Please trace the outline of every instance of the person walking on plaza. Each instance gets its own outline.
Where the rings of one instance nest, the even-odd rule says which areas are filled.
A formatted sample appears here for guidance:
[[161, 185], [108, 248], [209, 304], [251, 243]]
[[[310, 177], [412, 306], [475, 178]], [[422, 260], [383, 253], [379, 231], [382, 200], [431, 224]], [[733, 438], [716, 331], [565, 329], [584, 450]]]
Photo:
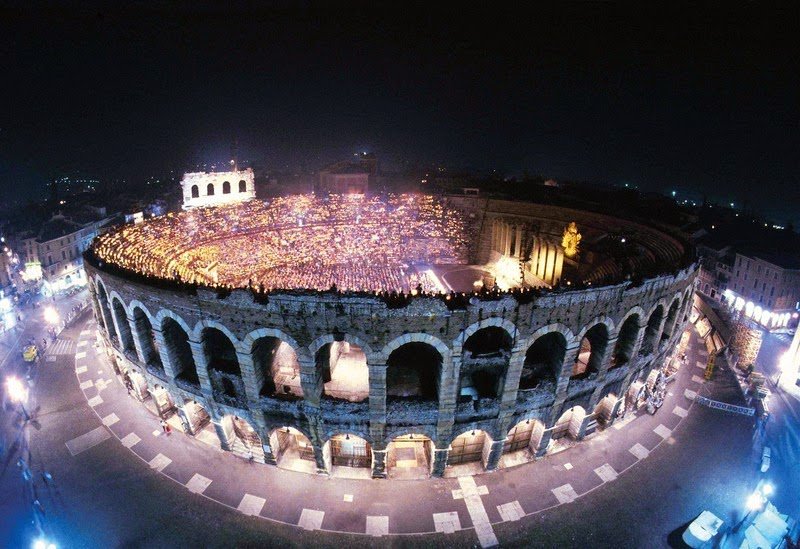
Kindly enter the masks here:
[[167, 422], [163, 419], [160, 421], [163, 432], [167, 435], [171, 435], [171, 428]]

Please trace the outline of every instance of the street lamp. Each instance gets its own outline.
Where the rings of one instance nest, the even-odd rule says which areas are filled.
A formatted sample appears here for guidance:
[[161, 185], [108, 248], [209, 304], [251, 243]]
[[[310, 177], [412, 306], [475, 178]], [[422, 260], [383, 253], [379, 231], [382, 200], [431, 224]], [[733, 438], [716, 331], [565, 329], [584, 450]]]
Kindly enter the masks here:
[[46, 322], [50, 324], [55, 325], [59, 323], [60, 319], [58, 312], [51, 306], [49, 306], [44, 308], [44, 318]]
[[733, 531], [738, 532], [742, 526], [753, 513], [759, 511], [767, 501], [766, 494], [767, 491], [766, 486], [771, 494], [772, 487], [771, 485], [765, 485], [748, 496], [747, 503], [746, 501], [747, 512], [739, 523], [734, 527]]
[[44, 539], [40, 538], [35, 541], [32, 546], [32, 549], [57, 549], [55, 544]]
[[8, 377], [6, 380], [6, 385], [7, 393], [13, 402], [19, 403], [24, 415], [26, 421], [30, 420], [30, 417], [24, 405], [28, 395], [28, 390], [22, 381], [15, 377]]

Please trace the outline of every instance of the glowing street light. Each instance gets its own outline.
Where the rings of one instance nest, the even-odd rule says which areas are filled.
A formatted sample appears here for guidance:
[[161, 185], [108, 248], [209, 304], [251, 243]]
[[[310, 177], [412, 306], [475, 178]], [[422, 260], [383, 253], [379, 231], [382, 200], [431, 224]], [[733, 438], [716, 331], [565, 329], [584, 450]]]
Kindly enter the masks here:
[[54, 325], [58, 324], [60, 320], [60, 317], [56, 309], [50, 306], [44, 308], [44, 318], [47, 323]]
[[57, 546], [53, 543], [39, 537], [32, 545], [32, 549], [57, 549]]
[[779, 372], [778, 377], [776, 381], [776, 386], [779, 387], [782, 375], [788, 371], [792, 368], [790, 352], [785, 352], [781, 357], [778, 364], [778, 368]]
[[19, 403], [26, 421], [31, 419], [27, 412], [24, 405], [27, 400], [28, 394], [28, 389], [21, 380], [15, 377], [8, 377], [6, 380], [6, 387], [7, 393], [11, 400], [16, 403]]

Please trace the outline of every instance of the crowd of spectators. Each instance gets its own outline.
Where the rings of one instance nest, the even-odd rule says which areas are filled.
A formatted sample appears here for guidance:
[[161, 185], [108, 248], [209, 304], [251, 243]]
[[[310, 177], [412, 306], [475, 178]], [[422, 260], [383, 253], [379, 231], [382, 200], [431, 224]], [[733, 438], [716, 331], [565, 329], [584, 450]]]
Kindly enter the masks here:
[[92, 252], [98, 260], [147, 277], [177, 280], [187, 283], [228, 288], [304, 289], [327, 290], [333, 287], [345, 291], [436, 291], [440, 289], [422, 266], [467, 262], [467, 229], [465, 219], [459, 211], [447, 208], [434, 196], [413, 194], [366, 197], [362, 195], [332, 195], [321, 197], [308, 194], [277, 198], [269, 202], [255, 200], [241, 204], [197, 209], [178, 213], [172, 213], [102, 235], [94, 243]]

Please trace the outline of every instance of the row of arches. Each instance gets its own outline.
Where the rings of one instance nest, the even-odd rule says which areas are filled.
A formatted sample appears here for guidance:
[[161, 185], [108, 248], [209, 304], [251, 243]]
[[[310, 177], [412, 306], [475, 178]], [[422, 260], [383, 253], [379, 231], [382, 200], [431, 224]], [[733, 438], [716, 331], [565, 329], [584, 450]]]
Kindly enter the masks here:
[[[370, 391], [370, 365], [385, 366], [385, 393], [387, 402], [397, 400], [440, 401], [444, 367], [449, 368], [454, 354], [460, 352], [459, 376], [454, 397], [464, 403], [499, 398], [510, 384], [520, 391], [534, 390], [555, 392], [560, 379], [588, 379], [605, 368], [610, 370], [628, 364], [635, 352], [644, 356], [654, 351], [655, 346], [671, 337], [681, 311], [685, 312], [689, 294], [674, 297], [667, 309], [661, 301], [652, 310], [643, 326], [644, 312], [637, 306], [626, 315], [617, 330], [610, 319], [601, 316], [575, 336], [566, 328], [553, 325], [542, 328], [521, 345], [515, 342], [516, 329], [501, 318], [471, 326], [450, 346], [427, 334], [407, 334], [397, 338], [377, 353], [357, 337], [341, 333], [323, 336], [308, 347], [302, 347], [290, 336], [277, 330], [264, 328], [252, 332], [240, 341], [225, 326], [212, 322], [201, 322], [192, 330], [179, 316], [168, 310], [161, 310], [154, 318], [142, 303], [134, 301], [125, 306], [117, 293], [109, 294], [99, 277], [95, 284], [96, 305], [111, 340], [130, 356], [135, 356], [149, 368], [159, 370], [181, 383], [201, 389], [205, 380], [223, 403], [233, 404], [264, 397], [288, 400], [329, 398], [357, 403], [368, 401]], [[518, 379], [509, 380], [514, 352], [523, 357]], [[314, 373], [311, 380], [302, 381], [302, 371]]]
[[[224, 181], [221, 185], [221, 194], [231, 194], [231, 183], [228, 181]], [[208, 183], [206, 186], [206, 192], [205, 196], [215, 196], [216, 187], [214, 183]], [[200, 189], [198, 185], [192, 185], [190, 190], [192, 198], [200, 198]], [[243, 193], [247, 192], [247, 184], [245, 180], [240, 180], [238, 183], [238, 192]]]

